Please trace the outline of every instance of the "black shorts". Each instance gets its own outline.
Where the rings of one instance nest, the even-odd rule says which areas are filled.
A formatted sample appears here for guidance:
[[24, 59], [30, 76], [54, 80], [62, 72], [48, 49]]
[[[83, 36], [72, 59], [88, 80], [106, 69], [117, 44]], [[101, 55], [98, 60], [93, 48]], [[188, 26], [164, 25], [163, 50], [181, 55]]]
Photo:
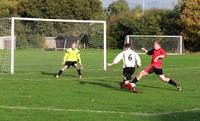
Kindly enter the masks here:
[[158, 68], [152, 67], [149, 72], [149, 74], [155, 73], [155, 74], [159, 75], [163, 75], [163, 71], [162, 68]]
[[135, 71], [135, 67], [126, 67], [124, 68], [123, 69], [123, 74], [126, 79], [127, 80], [131, 80], [133, 78], [131, 77], [132, 75]]
[[69, 69], [71, 65], [72, 66], [75, 68], [76, 67], [75, 64], [79, 63], [76, 61], [66, 61], [65, 64], [66, 67], [67, 65]]

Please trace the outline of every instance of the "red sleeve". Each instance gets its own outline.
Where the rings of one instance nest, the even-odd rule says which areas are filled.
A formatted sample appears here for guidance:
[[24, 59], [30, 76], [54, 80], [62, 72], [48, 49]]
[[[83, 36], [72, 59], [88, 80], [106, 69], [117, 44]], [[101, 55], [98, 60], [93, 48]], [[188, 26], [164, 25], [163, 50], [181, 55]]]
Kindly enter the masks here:
[[164, 55], [165, 58], [167, 55], [167, 54], [164, 49], [161, 49], [161, 54]]

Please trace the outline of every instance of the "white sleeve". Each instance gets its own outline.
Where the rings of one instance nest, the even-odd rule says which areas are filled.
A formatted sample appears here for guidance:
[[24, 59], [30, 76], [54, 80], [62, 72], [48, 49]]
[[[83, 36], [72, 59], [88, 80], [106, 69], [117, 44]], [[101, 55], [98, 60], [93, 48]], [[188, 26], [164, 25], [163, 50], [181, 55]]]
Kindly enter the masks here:
[[138, 54], [136, 53], [135, 52], [136, 62], [138, 66], [141, 66], [141, 60]]
[[113, 62], [116, 64], [120, 62], [123, 58], [123, 53], [122, 52], [118, 54], [115, 58]]

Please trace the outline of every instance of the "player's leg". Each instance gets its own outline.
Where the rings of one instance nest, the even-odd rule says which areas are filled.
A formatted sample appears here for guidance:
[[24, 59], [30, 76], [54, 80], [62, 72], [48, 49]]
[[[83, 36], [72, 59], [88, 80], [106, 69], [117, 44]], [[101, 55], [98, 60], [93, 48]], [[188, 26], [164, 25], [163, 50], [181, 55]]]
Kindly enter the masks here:
[[166, 77], [165, 76], [163, 73], [162, 75], [158, 75], [161, 80], [172, 85], [176, 86], [177, 90], [180, 91], [182, 90], [180, 84], [174, 80], [171, 79]]
[[133, 79], [131, 83], [129, 83], [126, 85], [128, 89], [135, 93], [137, 93], [138, 92], [136, 88], [136, 83], [144, 76], [148, 74], [147, 72], [143, 70], [144, 71], [142, 71]]
[[136, 84], [143, 76], [150, 74], [153, 72], [153, 69], [151, 65], [148, 66], [135, 77], [132, 81], [132, 83]]
[[134, 91], [132, 92], [137, 93], [136, 84], [143, 76], [150, 74], [153, 72], [152, 67], [150, 64], [149, 66], [148, 66], [135, 77], [132, 81], [132, 82], [127, 85], [128, 88], [131, 88], [131, 91]]
[[129, 80], [133, 79], [132, 78], [133, 73], [135, 72], [135, 68], [131, 67], [126, 68], [128, 67], [124, 68], [123, 69], [123, 81], [121, 82], [120, 83], [121, 88], [123, 88], [127, 87], [128, 83], [129, 85]]
[[80, 65], [79, 67], [78, 63], [75, 63], [74, 65], [76, 69], [80, 79], [82, 79], [82, 75]]
[[64, 66], [62, 67], [61, 68], [56, 76], [56, 78], [60, 78], [59, 77], [64, 71], [65, 70], [68, 68], [69, 68], [69, 66], [68, 62], [65, 62]]
[[179, 90], [177, 91], [181, 91], [181, 87], [179, 83], [176, 82], [176, 81], [166, 77], [163, 72], [162, 68], [154, 68], [155, 75], [156, 74], [157, 74], [161, 80], [172, 85], [177, 86], [175, 87]]
[[123, 80], [124, 81], [120, 82], [120, 88], [122, 89], [126, 87], [126, 85], [127, 81], [128, 81], [126, 77], [127, 77], [127, 73], [126, 75], [127, 71], [126, 73], [126, 68], [123, 68]]
[[123, 81], [119, 83], [120, 85], [121, 90], [122, 89], [125, 88], [127, 83], [129, 83], [127, 79], [125, 78], [127, 77], [123, 77]]
[[120, 83], [121, 88], [125, 88], [127, 83], [129, 83], [129, 81], [128, 81], [130, 77], [130, 74], [128, 73], [130, 73], [128, 68], [123, 68], [123, 81], [121, 82]]
[[135, 84], [144, 76], [149, 74], [144, 70], [140, 72], [132, 81], [132, 83], [136, 83]]

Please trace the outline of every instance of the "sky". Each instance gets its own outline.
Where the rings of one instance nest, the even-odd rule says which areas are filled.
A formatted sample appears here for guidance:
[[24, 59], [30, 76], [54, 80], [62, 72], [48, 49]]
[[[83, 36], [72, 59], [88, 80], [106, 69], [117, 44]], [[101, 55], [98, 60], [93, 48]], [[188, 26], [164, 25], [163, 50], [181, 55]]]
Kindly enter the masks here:
[[[145, 1], [145, 7], [146, 9], [151, 8], [157, 7], [158, 8], [170, 9], [174, 8], [174, 5], [176, 5], [178, 0], [144, 0]], [[143, 0], [125, 0], [127, 1], [130, 8], [133, 8], [138, 5], [142, 5], [142, 2]], [[116, 0], [102, 0], [103, 2], [103, 7], [106, 8], [113, 2], [118, 1]]]

